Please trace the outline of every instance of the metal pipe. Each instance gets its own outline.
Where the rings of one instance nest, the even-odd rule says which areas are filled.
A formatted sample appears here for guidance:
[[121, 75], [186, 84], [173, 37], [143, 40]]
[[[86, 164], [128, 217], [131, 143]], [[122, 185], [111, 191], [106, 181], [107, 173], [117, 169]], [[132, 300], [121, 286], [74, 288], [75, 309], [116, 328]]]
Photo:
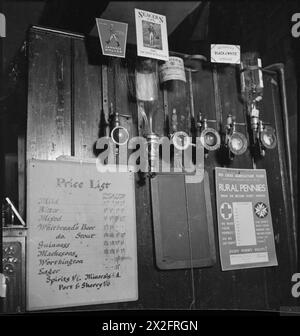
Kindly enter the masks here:
[[[0, 274], [3, 273], [3, 235], [3, 228], [5, 224], [4, 222], [5, 220], [5, 214], [3, 213], [3, 209], [4, 205], [2, 201], [1, 204], [1, 212], [0, 231]], [[3, 313], [4, 311], [4, 298], [1, 298], [0, 296], [0, 313]], [[0, 283], [0, 286], [2, 286], [2, 283]], [[0, 276], [0, 280], [1, 282], [1, 278]]]
[[291, 195], [293, 227], [294, 232], [296, 233], [296, 220], [295, 211], [294, 196], [294, 192], [292, 172], [292, 164], [290, 144], [289, 123], [288, 116], [288, 112], [287, 99], [285, 81], [285, 77], [284, 64], [280, 63], [277, 63], [264, 67], [265, 70], [275, 70], [279, 74], [280, 84], [280, 91], [282, 99], [283, 107], [283, 116], [285, 136], [287, 151], [288, 166], [289, 180]]

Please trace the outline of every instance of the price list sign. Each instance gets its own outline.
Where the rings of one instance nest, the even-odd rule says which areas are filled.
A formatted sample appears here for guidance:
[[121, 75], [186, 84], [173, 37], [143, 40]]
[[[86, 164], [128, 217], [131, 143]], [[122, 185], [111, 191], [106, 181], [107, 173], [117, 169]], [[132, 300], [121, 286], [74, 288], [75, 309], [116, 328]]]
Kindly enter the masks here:
[[264, 169], [235, 169], [221, 168], [217, 167], [215, 170], [216, 184], [217, 211], [219, 244], [222, 270], [230, 270], [248, 268], [272, 266], [278, 266], [275, 247], [271, 213], [268, 191], [266, 172]]
[[96, 164], [62, 161], [43, 161], [35, 160], [28, 163], [27, 221], [28, 225], [27, 254], [27, 310], [34, 310], [137, 300], [137, 265], [134, 178], [133, 173], [99, 173], [96, 168]]

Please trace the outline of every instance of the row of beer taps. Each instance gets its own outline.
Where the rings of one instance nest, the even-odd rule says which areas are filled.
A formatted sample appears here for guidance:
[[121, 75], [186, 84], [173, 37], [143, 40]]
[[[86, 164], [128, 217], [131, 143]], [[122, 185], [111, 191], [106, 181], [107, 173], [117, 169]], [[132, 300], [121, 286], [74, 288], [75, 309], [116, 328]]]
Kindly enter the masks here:
[[[200, 138], [200, 142], [204, 148], [205, 157], [208, 157], [209, 152], [218, 150], [221, 146], [227, 150], [229, 159], [233, 160], [235, 156], [244, 154], [247, 150], [250, 142], [250, 149], [254, 156], [258, 154], [261, 158], [265, 156], [266, 150], [275, 148], [277, 142], [274, 128], [268, 123], [261, 120], [259, 108], [263, 98], [263, 87], [261, 61], [258, 57], [256, 65], [246, 65], [241, 62], [240, 70], [241, 76], [241, 92], [247, 107], [247, 115], [248, 123], [237, 122], [235, 116], [231, 114], [227, 114], [225, 128], [221, 131], [221, 135], [217, 129], [218, 125], [217, 120], [207, 119], [201, 111], [196, 116], [192, 115], [195, 121], [196, 136]], [[178, 129], [178, 117], [176, 109], [174, 107], [170, 117], [170, 130], [168, 136], [177, 148], [183, 150], [188, 146], [192, 144], [192, 137], [183, 130]], [[128, 141], [130, 137], [127, 129], [120, 124], [120, 116], [124, 116], [117, 111], [114, 110], [111, 104], [110, 125], [110, 134], [112, 139], [117, 146], [125, 145]], [[157, 137], [152, 130], [147, 136], [148, 140], [151, 146], [157, 141]], [[238, 127], [243, 127], [246, 132], [246, 136], [243, 132], [237, 130]], [[247, 129], [249, 129], [249, 136], [247, 136]], [[185, 69], [191, 72], [191, 68]]]

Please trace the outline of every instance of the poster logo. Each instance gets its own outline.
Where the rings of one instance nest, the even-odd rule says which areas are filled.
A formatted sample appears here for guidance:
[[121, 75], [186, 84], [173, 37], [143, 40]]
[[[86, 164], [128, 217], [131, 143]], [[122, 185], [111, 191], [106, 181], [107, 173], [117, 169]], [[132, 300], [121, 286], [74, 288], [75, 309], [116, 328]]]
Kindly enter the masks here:
[[6, 19], [4, 14], [0, 13], [0, 36], [1, 38], [6, 37]]
[[226, 202], [225, 202], [221, 204], [220, 209], [220, 213], [222, 218], [226, 220], [230, 220], [232, 217], [232, 208], [230, 204]]
[[254, 207], [254, 210], [257, 217], [261, 218], [265, 218], [268, 214], [268, 209], [267, 205], [262, 202], [258, 202]]

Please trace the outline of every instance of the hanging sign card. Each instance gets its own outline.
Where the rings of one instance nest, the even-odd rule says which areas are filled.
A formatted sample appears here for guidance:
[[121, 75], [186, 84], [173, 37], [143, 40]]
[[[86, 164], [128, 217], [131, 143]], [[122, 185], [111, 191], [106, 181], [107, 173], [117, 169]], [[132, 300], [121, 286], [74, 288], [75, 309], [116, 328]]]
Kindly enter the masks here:
[[211, 44], [211, 62], [216, 63], [240, 64], [240, 46], [238, 45], [217, 44], [216, 44]]
[[138, 9], [135, 9], [136, 34], [137, 38], [137, 52], [138, 56], [140, 56], [168, 61], [169, 60], [168, 41], [166, 18], [164, 15], [154, 13]]
[[126, 23], [119, 22], [97, 18], [96, 19], [97, 27], [101, 45], [103, 55], [119, 57], [125, 58], [128, 24]]
[[99, 173], [96, 168], [96, 164], [65, 161], [45, 161], [33, 160], [28, 162], [27, 220], [28, 226], [27, 253], [27, 310], [33, 310], [72, 306], [76, 306], [138, 300], [137, 274], [136, 226], [135, 213], [134, 178], [133, 173]]
[[237, 169], [219, 168], [217, 167], [215, 171], [216, 177], [216, 186], [218, 229], [220, 251], [222, 270], [228, 270], [259, 267], [274, 266], [278, 265], [275, 248], [273, 229], [266, 174], [265, 169]]

